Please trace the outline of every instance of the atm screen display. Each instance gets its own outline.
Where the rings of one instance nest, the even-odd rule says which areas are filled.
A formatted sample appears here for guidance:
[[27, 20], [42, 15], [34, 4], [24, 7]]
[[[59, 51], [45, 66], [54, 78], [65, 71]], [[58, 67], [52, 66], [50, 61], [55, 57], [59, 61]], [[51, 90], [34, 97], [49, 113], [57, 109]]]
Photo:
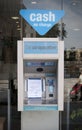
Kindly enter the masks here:
[[28, 81], [28, 98], [41, 98], [42, 96], [42, 79], [40, 78], [29, 78]]

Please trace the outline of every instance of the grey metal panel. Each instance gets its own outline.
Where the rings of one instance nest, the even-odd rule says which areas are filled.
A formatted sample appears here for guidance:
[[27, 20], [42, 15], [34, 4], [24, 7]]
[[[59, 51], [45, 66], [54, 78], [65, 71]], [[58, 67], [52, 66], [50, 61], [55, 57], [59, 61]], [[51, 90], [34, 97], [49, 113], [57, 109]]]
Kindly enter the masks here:
[[57, 111], [30, 111], [26, 112], [21, 112], [21, 130], [59, 130], [59, 112]]

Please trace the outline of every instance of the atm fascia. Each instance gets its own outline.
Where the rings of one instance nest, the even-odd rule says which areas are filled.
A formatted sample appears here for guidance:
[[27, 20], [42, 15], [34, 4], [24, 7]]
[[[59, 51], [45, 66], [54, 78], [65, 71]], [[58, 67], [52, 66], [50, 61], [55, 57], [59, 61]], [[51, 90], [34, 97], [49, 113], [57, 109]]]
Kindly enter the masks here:
[[63, 110], [64, 96], [64, 42], [59, 40], [58, 38], [23, 38], [23, 40], [22, 41], [18, 41], [18, 69], [17, 67], [18, 73], [18, 109], [19, 111], [38, 110], [56, 110], [61, 111]]

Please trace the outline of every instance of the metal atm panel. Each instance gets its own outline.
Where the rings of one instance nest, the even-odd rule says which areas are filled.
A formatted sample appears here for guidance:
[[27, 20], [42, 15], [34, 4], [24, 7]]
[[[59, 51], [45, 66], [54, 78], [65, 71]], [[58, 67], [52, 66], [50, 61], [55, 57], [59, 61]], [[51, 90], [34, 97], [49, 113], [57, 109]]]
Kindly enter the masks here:
[[[63, 66], [64, 68], [63, 61], [64, 56], [63, 53], [63, 48], [64, 50], [63, 42], [58, 39], [52, 38], [46, 39], [48, 38], [24, 38], [23, 41], [19, 41], [18, 44], [18, 110], [22, 111], [33, 110], [63, 110], [63, 94], [64, 90], [63, 79], [64, 78], [63, 71], [64, 73]], [[31, 51], [27, 51], [28, 47], [32, 50]], [[34, 86], [32, 83], [32, 82], [35, 84]], [[43, 48], [44, 47], [43, 51], [41, 48]], [[62, 56], [61, 54], [62, 51]], [[40, 43], [40, 47], [39, 45]], [[48, 48], [48, 52], [47, 50]], [[38, 90], [38, 94], [37, 92]], [[38, 44], [35, 44], [36, 43]]]

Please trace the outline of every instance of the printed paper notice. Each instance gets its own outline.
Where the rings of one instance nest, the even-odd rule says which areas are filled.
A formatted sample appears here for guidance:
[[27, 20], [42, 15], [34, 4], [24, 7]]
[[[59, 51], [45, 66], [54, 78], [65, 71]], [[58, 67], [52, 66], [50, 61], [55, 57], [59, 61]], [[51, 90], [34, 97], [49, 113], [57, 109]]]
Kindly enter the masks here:
[[42, 83], [41, 79], [28, 79], [28, 98], [35, 98], [42, 97]]

